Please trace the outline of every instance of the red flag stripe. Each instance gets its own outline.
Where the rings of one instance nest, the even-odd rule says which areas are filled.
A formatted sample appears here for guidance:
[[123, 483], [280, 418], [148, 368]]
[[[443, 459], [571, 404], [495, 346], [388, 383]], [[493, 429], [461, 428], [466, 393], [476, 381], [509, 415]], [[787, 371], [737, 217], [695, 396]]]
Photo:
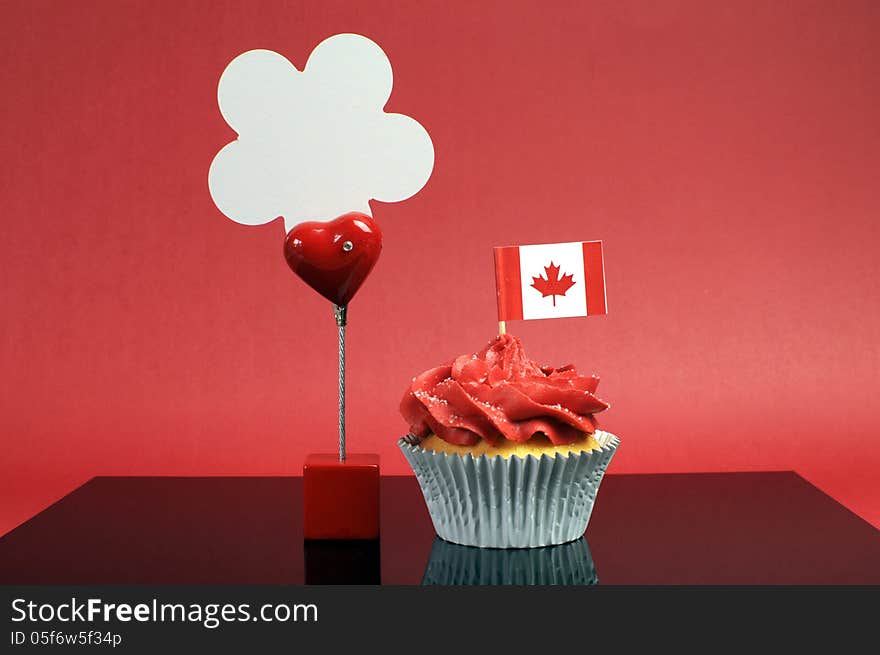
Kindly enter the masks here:
[[587, 311], [588, 315], [607, 314], [604, 268], [604, 264], [601, 241], [583, 242], [584, 265], [586, 274], [586, 285]]
[[516, 320], [522, 320], [523, 316], [522, 297], [522, 285], [521, 281], [519, 248], [515, 246], [510, 247], [494, 247], [498, 317], [499, 321]]

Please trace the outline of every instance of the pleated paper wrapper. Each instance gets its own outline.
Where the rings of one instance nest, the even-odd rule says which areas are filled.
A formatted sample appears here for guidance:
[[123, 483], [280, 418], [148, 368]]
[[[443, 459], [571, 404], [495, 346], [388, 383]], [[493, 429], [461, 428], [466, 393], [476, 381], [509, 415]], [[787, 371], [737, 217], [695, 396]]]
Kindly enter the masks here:
[[489, 548], [529, 548], [563, 544], [582, 537], [587, 527], [601, 480], [620, 442], [615, 435], [597, 430], [593, 435], [600, 445], [598, 449], [577, 453], [519, 457], [457, 455], [426, 450], [419, 445], [419, 439], [411, 435], [401, 438], [398, 444], [418, 479], [437, 535], [443, 539], [457, 544]]
[[436, 537], [430, 556], [422, 581], [423, 585], [597, 585], [598, 578], [586, 538], [582, 537], [570, 543], [542, 548], [508, 549], [479, 548], [454, 544]]

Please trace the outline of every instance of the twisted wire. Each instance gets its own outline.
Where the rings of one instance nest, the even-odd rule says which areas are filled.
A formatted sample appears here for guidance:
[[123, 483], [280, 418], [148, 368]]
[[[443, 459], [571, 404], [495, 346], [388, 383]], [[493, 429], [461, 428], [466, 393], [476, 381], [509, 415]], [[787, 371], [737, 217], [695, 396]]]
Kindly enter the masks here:
[[338, 384], [338, 414], [339, 436], [339, 460], [344, 462], [346, 457], [345, 406], [345, 345], [346, 307], [335, 306], [335, 312], [338, 329], [338, 369], [339, 373]]

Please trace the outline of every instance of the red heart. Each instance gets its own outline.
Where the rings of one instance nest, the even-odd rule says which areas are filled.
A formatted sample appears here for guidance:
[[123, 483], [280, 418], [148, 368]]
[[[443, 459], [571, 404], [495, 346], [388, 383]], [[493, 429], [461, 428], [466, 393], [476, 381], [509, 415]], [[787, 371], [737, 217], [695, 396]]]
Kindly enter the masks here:
[[353, 211], [328, 222], [308, 222], [297, 225], [287, 235], [284, 248], [285, 257], [290, 268], [310, 286], [323, 296], [338, 306], [347, 306], [374, 266], [381, 251], [381, 230], [370, 216]]

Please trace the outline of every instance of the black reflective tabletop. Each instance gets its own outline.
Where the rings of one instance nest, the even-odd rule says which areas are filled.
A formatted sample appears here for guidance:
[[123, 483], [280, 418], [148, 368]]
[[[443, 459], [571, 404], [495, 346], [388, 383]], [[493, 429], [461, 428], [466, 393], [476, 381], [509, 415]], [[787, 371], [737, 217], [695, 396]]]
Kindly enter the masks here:
[[304, 542], [302, 536], [302, 485], [301, 478], [259, 477], [96, 477], [0, 539], [0, 584], [300, 584], [304, 583], [435, 584], [880, 584], [880, 532], [792, 472], [755, 473], [608, 475], [603, 482], [585, 538], [562, 546], [529, 550], [486, 550], [453, 545], [436, 538], [417, 483], [412, 477], [387, 477], [382, 480], [381, 539], [367, 542]]

